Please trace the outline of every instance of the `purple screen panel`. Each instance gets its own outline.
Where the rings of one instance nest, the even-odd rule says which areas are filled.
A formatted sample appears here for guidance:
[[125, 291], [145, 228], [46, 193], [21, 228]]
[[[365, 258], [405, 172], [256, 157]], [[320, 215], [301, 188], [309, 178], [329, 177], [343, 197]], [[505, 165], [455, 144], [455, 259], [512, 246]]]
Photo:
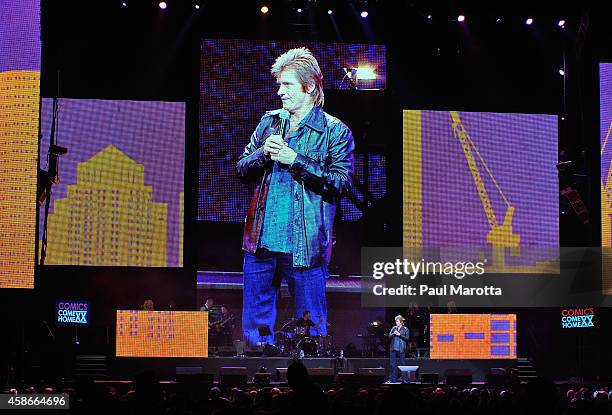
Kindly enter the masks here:
[[[180, 102], [83, 100], [59, 99], [58, 144], [68, 148], [68, 153], [60, 158], [60, 184], [54, 186], [49, 218], [49, 230], [48, 263], [66, 265], [142, 266], [176, 267], [182, 265], [185, 120], [185, 104]], [[52, 99], [44, 99], [42, 109], [41, 168], [46, 169], [48, 161], [47, 155], [52, 116]], [[65, 250], [61, 244], [72, 247]]]
[[612, 129], [612, 63], [600, 63], [600, 134], [601, 156], [601, 176], [603, 193], [601, 197], [602, 205], [602, 245], [606, 247], [612, 246], [612, 234], [610, 224], [612, 217], [612, 181], [610, 176], [612, 164], [612, 145], [611, 141]]

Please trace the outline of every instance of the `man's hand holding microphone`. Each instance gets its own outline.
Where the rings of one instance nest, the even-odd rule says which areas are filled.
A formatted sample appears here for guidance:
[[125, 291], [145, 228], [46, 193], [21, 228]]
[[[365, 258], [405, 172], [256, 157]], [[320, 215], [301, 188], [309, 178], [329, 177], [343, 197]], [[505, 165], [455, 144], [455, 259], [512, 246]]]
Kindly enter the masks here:
[[292, 164], [298, 154], [292, 149], [288, 145], [283, 139], [281, 135], [277, 134], [273, 134], [268, 137], [265, 142], [263, 147], [264, 149], [264, 154], [269, 157], [273, 160], [278, 162], [282, 164], [288, 165]]

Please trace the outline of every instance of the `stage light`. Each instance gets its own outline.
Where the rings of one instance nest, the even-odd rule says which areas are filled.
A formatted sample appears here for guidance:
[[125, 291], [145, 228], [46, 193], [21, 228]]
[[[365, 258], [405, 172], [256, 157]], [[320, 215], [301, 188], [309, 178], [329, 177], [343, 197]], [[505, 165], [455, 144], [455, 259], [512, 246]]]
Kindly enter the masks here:
[[362, 11], [360, 15], [361, 15], [362, 18], [367, 18], [368, 16], [368, 12], [364, 10], [365, 11]]
[[465, 19], [465, 15], [461, 14], [457, 17], [457, 21], [460, 22], [464, 22], [466, 18]]
[[261, 13], [263, 14], [267, 14], [269, 11], [269, 10], [268, 6], [264, 5], [260, 8]]
[[163, 1], [159, 3], [159, 8], [163, 10], [165, 10], [167, 7], [167, 3]]
[[358, 80], [373, 80], [377, 79], [376, 75], [371, 67], [358, 67], [354, 68], [355, 74], [354, 78]]
[[566, 20], [564, 19], [560, 19], [557, 24], [559, 28], [565, 28]]
[[300, 8], [298, 8], [297, 11], [297, 13], [302, 13], [302, 9]]
[[127, 7], [127, 3], [126, 2], [122, 2], [122, 7]]
[[532, 25], [534, 21], [534, 19], [530, 17], [526, 19], [525, 22], [526, 25]]
[[432, 15], [430, 14], [428, 14], [426, 18], [428, 19], [426, 20], [431, 20], [432, 19]]
[[559, 69], [559, 71], [558, 71], [561, 76], [564, 76], [565, 75], [565, 71], [563, 69]]
[[330, 8], [327, 12], [328, 15], [332, 15], [333, 12]]
[[501, 17], [497, 17], [499, 18], [496, 18], [496, 23], [501, 23], [502, 22], [502, 18]]
[[194, 7], [197, 11], [198, 10], [200, 9], [200, 5], [199, 4], [195, 4]]

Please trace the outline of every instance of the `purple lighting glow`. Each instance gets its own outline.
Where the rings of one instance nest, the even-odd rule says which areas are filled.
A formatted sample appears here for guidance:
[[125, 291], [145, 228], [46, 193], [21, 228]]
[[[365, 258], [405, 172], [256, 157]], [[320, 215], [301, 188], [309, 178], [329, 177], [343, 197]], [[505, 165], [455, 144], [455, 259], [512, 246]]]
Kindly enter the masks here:
[[167, 3], [163, 1], [159, 3], [159, 8], [163, 10], [165, 10], [167, 7]]
[[363, 18], [367, 18], [368, 16], [368, 12], [364, 10], [364, 11], [361, 12], [361, 17]]
[[460, 22], [464, 22], [466, 18], [465, 19], [465, 15], [461, 14], [457, 17], [457, 21]]
[[527, 18], [525, 21], [525, 24], [528, 25], [532, 25], [534, 20], [534, 19], [530, 17], [531, 18]]

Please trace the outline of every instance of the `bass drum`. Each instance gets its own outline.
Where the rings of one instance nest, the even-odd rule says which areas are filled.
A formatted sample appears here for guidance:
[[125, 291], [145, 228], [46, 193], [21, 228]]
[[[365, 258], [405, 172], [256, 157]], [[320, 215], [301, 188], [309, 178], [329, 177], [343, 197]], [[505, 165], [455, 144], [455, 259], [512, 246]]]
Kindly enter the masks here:
[[317, 349], [318, 349], [316, 341], [310, 337], [305, 337], [298, 342], [297, 349], [299, 355], [302, 351], [305, 356], [313, 357], [317, 356]]

